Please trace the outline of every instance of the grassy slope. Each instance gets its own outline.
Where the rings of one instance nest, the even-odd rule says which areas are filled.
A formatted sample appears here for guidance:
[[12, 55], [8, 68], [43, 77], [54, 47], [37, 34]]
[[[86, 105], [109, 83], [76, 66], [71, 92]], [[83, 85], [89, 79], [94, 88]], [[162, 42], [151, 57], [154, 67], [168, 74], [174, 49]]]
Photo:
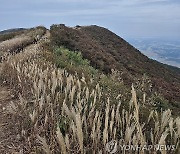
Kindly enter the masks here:
[[0, 56], [5, 57], [6, 57], [6, 54], [20, 52], [24, 48], [29, 45], [32, 44], [37, 35], [39, 35], [41, 37], [45, 34], [46, 28], [44, 27], [39, 26], [39, 27], [32, 28], [27, 30], [24, 30], [16, 32], [9, 33], [1, 35], [0, 36]]
[[[142, 145], [146, 142], [149, 144], [158, 144], [160, 141], [164, 144], [177, 144], [176, 151], [178, 151], [178, 143], [180, 134], [178, 134], [179, 128], [179, 119], [173, 118], [170, 111], [160, 112], [153, 111], [149, 118], [150, 107], [147, 100], [144, 102], [135, 96], [138, 95], [132, 86], [132, 92], [127, 91], [131, 97], [127, 97], [126, 90], [122, 81], [116, 78], [119, 74], [117, 72], [110, 76], [105, 75], [100, 71], [96, 70], [90, 66], [88, 61], [79, 53], [71, 51], [63, 47], [57, 48], [52, 47], [48, 48], [43, 45], [43, 50], [34, 45], [30, 50], [12, 57], [8, 63], [4, 63], [3, 81], [4, 79], [12, 82], [11, 85], [18, 93], [19, 98], [21, 101], [16, 103], [12, 103], [10, 107], [11, 114], [16, 117], [15, 122], [19, 124], [20, 138], [26, 148], [22, 151], [28, 153], [71, 153], [80, 153], [97, 153], [100, 151], [106, 153], [105, 144], [113, 139], [117, 141], [121, 144]], [[168, 135], [164, 140], [164, 133]], [[151, 153], [155, 152], [152, 148]], [[143, 97], [140, 93], [139, 97]], [[124, 153], [130, 153], [128, 151]]]
[[[176, 150], [178, 153], [180, 132], [180, 119], [172, 117], [170, 109], [164, 112], [160, 111], [165, 108], [159, 106], [159, 108], [150, 104], [148, 97], [143, 101], [142, 97], [144, 93], [145, 83], [149, 82], [147, 77], [144, 77], [142, 82], [135, 89], [133, 88], [126, 89], [118, 71], [108, 75], [103, 74], [103, 71], [92, 68], [89, 61], [83, 58], [82, 54], [62, 47], [55, 47], [48, 43], [45, 45], [40, 44], [32, 45], [23, 52], [11, 57], [8, 62], [3, 62], [2, 75], [0, 80], [2, 84], [9, 84], [10, 88], [14, 89], [16, 95], [14, 97], [18, 98], [20, 102], [14, 103], [12, 101], [7, 110], [11, 116], [16, 118], [12, 121], [18, 125], [19, 138], [25, 148], [20, 150], [26, 153], [73, 153], [97, 153], [99, 152], [106, 153], [106, 143], [114, 139], [121, 145], [125, 144], [137, 145], [152, 144], [154, 145], [159, 143], [166, 144], [170, 143], [176, 145]], [[149, 117], [150, 109], [157, 109], [158, 111], [151, 112]], [[151, 153], [156, 152], [152, 148]], [[164, 100], [155, 99], [160, 102]], [[124, 153], [130, 153], [128, 150]]]
[[160, 92], [166, 98], [171, 102], [176, 102], [174, 101], [180, 102], [180, 72], [170, 68], [156, 61], [150, 59], [142, 54], [136, 49], [120, 37], [104, 28], [96, 26], [90, 26], [74, 28], [70, 28], [63, 26], [55, 25], [51, 27], [52, 40], [55, 45], [64, 46], [72, 50], [81, 51], [84, 58], [88, 59], [90, 61], [91, 65], [98, 69], [102, 70], [103, 72], [108, 73], [112, 71], [110, 70], [115, 68], [122, 72], [122, 77], [125, 82], [125, 84], [130, 85], [145, 74], [151, 79], [153, 84], [154, 90]]
[[3, 32], [0, 32], [0, 42], [11, 39], [12, 38], [25, 32], [26, 32], [26, 29], [20, 29], [22, 30], [15, 31], [5, 32], [7, 31]]

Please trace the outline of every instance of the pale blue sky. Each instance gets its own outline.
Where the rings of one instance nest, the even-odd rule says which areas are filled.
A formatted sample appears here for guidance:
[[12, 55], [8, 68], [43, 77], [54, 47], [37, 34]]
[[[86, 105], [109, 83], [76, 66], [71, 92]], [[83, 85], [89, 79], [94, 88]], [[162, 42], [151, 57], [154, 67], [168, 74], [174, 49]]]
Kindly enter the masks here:
[[122, 37], [127, 38], [149, 37], [170, 38], [180, 38], [180, 0], [0, 0], [0, 30], [11, 28], [22, 27], [33, 27], [39, 25], [43, 25], [49, 28], [50, 25], [53, 24], [64, 23], [69, 26], [82, 25], [90, 25], [94, 24], [106, 27]]

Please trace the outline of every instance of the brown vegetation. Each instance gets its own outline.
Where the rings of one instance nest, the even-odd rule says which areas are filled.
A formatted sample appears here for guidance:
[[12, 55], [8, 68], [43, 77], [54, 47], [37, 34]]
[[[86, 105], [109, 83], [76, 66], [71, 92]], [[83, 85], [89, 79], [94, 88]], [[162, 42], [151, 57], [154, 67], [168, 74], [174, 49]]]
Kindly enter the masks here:
[[63, 25], [52, 25], [51, 28], [51, 39], [54, 45], [60, 46], [64, 46], [74, 51], [78, 51], [82, 52], [83, 57], [87, 59], [91, 62], [91, 65], [107, 73], [111, 73], [111, 69], [116, 69], [122, 72], [122, 77], [126, 84], [130, 85], [137, 79], [141, 77], [145, 74], [151, 78], [155, 91], [162, 93], [164, 97], [168, 99], [171, 103], [175, 101], [180, 102], [180, 73], [179, 68], [175, 69], [150, 59], [142, 54], [136, 49], [127, 42], [115, 34], [104, 28], [96, 26], [90, 26], [70, 28]]
[[24, 29], [22, 30], [21, 30], [13, 32], [4, 33], [0, 33], [0, 42], [11, 39], [18, 35], [25, 33], [27, 31]]
[[[75, 31], [69, 32], [69, 28], [62, 25], [58, 29], [56, 33], [55, 29], [51, 29], [51, 42], [49, 42], [49, 32], [39, 41], [35, 44], [27, 46], [24, 51], [8, 57], [7, 61], [3, 61], [0, 65], [0, 83], [2, 88], [6, 94], [0, 93], [0, 105], [4, 107], [0, 111], [0, 120], [3, 119], [0, 123], [3, 127], [0, 136], [4, 142], [0, 148], [0, 152], [9, 153], [23, 153], [27, 154], [40, 153], [54, 154], [59, 153], [107, 153], [106, 144], [112, 140], [116, 140], [119, 145], [138, 145], [142, 147], [145, 145], [174, 145], [174, 150], [168, 151], [162, 150], [157, 152], [156, 149], [151, 149], [149, 153], [154, 153], [171, 154], [180, 152], [180, 118], [172, 115], [171, 110], [161, 107], [167, 103], [162, 99], [153, 98], [152, 86], [151, 81], [152, 77], [145, 76], [141, 77], [143, 74], [137, 72], [133, 74], [131, 69], [128, 71], [122, 63], [122, 70], [112, 70], [110, 75], [102, 74], [110, 72], [111, 67], [118, 69], [119, 63], [111, 53], [106, 53], [105, 47], [99, 45], [98, 40], [94, 38], [87, 32], [82, 32], [82, 27], [78, 26]], [[81, 55], [62, 47], [60, 48], [54, 48], [51, 44], [58, 45], [69, 46], [69, 37], [76, 37], [77, 33], [85, 39], [78, 38], [75, 42], [72, 38], [70, 48], [75, 48], [79, 39], [81, 43], [79, 45], [83, 48], [92, 46], [91, 52], [87, 51], [88, 56], [85, 60]], [[100, 68], [94, 47], [96, 47], [98, 57], [102, 54], [99, 50], [100, 48], [105, 56]], [[97, 67], [102, 70], [100, 72], [89, 65], [88, 57], [94, 54], [92, 66], [95, 62]], [[128, 85], [128, 82], [135, 81], [136, 77], [140, 79], [133, 84], [129, 92], [124, 85], [124, 80]], [[118, 153], [129, 154], [134, 154], [135, 151], [126, 151], [118, 148]], [[13, 95], [13, 99], [9, 99], [11, 102], [6, 101], [6, 106], [3, 102], [5, 96], [9, 97]], [[111, 56], [112, 60], [116, 64], [110, 64], [106, 56]], [[148, 151], [140, 149], [135, 152], [146, 154]], [[63, 34], [66, 41], [63, 42], [61, 37]], [[8, 87], [10, 94], [6, 91], [4, 87]], [[164, 102], [157, 107], [156, 105], [162, 101]], [[85, 54], [85, 49], [81, 54]], [[92, 43], [86, 45], [83, 43]], [[69, 34], [66, 38], [67, 33]]]
[[17, 53], [21, 51], [25, 47], [33, 43], [37, 36], [41, 37], [45, 34], [46, 30], [46, 28], [42, 27], [35, 27], [37, 28], [33, 28], [29, 30], [27, 30], [23, 33], [19, 35], [17, 35], [11, 39], [3, 41], [0, 44], [0, 56], [3, 56], [4, 54]]
[[[44, 50], [36, 50], [38, 46], [30, 47], [30, 48], [23, 53], [13, 56], [9, 59], [7, 63], [4, 62], [3, 76], [2, 80], [6, 80], [9, 79], [18, 91], [18, 102], [11, 102], [6, 111], [15, 118], [16, 116], [15, 122], [18, 123], [18, 134], [19, 141], [24, 144], [19, 149], [15, 147], [13, 152], [34, 153], [45, 153], [49, 154], [62, 153], [106, 153], [106, 143], [112, 140], [116, 140], [118, 145], [138, 145], [142, 147], [145, 145], [157, 145], [155, 144], [165, 145], [170, 144], [175, 145], [175, 150], [167, 152], [170, 153], [179, 152], [180, 126], [179, 128], [180, 121], [179, 117], [175, 118], [171, 115], [171, 111], [167, 110], [163, 112], [152, 111], [142, 118], [141, 119], [142, 107], [146, 102], [146, 98], [144, 102], [138, 101], [136, 91], [132, 85], [131, 95], [132, 94], [131, 100], [127, 101], [128, 108], [126, 110], [121, 102], [121, 97], [117, 96], [113, 98], [104, 95], [101, 85], [97, 84], [93, 87], [89, 86], [86, 78], [81, 78], [76, 74], [70, 74], [67, 70], [56, 68], [54, 64], [45, 60], [44, 58], [45, 54], [51, 54]], [[134, 151], [123, 151], [118, 148], [118, 153], [134, 153]], [[145, 150], [140, 150], [136, 152], [144, 154], [148, 151]], [[90, 79], [91, 85], [94, 85], [94, 79]], [[151, 149], [150, 153], [155, 153], [158, 151]], [[163, 154], [167, 151], [162, 150], [161, 153]], [[11, 75], [7, 74], [12, 71]]]

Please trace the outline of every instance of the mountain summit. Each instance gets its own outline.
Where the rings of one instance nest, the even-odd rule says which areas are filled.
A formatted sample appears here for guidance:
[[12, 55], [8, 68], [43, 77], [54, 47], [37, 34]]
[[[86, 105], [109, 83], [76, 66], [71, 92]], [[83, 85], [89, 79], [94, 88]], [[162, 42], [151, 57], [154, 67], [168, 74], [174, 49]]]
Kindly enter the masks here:
[[159, 92], [163, 94], [168, 100], [173, 101], [180, 101], [180, 69], [166, 65], [151, 59], [144, 55], [138, 50], [123, 39], [117, 35], [105, 28], [94, 25], [90, 26], [78, 26], [71, 28], [61, 24], [59, 25], [52, 25], [51, 28], [52, 42], [56, 45], [60, 46], [64, 46], [69, 49], [75, 51], [80, 51], [84, 58], [88, 59], [91, 63], [91, 65], [101, 70], [106, 73], [110, 73], [112, 69], [116, 69], [122, 73], [122, 77], [126, 84], [131, 84], [138, 78], [146, 74], [151, 80], [155, 89]]

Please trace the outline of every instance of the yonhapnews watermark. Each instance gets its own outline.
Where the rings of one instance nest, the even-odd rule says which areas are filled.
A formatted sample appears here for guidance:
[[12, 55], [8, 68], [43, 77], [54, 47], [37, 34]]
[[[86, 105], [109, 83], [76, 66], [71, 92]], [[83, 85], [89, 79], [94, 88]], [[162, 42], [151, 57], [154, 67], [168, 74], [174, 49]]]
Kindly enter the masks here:
[[117, 141], [113, 140], [109, 142], [106, 144], [106, 151], [112, 154], [117, 152]]
[[106, 151], [112, 154], [117, 152], [118, 151], [153, 151], [151, 150], [156, 151], [174, 151], [176, 150], [176, 146], [174, 145], [157, 145], [159, 144], [155, 145], [118, 145], [117, 141], [115, 140], [113, 140], [109, 142], [106, 145]]

